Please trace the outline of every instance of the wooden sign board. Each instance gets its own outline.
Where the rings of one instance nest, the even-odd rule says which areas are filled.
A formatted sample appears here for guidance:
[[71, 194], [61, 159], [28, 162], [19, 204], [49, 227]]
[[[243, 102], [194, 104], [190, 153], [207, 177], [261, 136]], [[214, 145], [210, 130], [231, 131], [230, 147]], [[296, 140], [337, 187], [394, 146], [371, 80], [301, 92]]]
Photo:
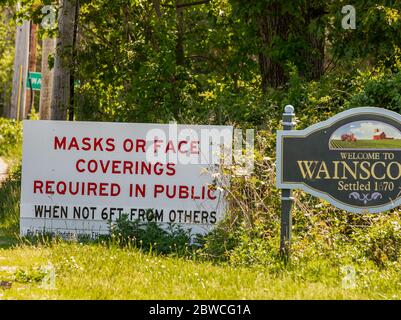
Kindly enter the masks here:
[[132, 221], [148, 222], [153, 221], [167, 229], [171, 222], [195, 233], [204, 234], [212, 229], [223, 216], [226, 204], [224, 196], [224, 183], [220, 184], [213, 175], [220, 172], [220, 158], [217, 152], [224, 145], [231, 146], [233, 128], [229, 126], [215, 126], [124, 123], [47, 121], [24, 121], [23, 161], [22, 168], [21, 219], [20, 223], [21, 235], [34, 235], [39, 233], [48, 232], [67, 238], [77, 234], [87, 234], [94, 238], [109, 231], [109, 223], [125, 215]]
[[401, 115], [384, 109], [369, 107], [363, 107], [353, 109], [340, 113], [324, 122], [318, 123], [304, 130], [296, 130], [278, 131], [277, 138], [277, 186], [281, 189], [301, 189], [315, 196], [323, 199], [341, 209], [356, 213], [377, 213], [392, 209], [401, 205]]

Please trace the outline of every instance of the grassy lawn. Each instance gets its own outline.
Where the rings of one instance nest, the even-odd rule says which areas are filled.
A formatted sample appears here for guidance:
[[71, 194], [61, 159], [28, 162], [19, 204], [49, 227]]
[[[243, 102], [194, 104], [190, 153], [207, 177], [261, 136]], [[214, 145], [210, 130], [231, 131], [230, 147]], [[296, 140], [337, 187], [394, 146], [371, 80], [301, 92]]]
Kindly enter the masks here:
[[[203, 261], [199, 258], [189, 259], [163, 256], [142, 252], [138, 249], [109, 246], [105, 244], [53, 243], [46, 245], [37, 245], [23, 244], [17, 239], [18, 227], [18, 181], [9, 180], [0, 187], [0, 212], [8, 212], [0, 220], [0, 282], [11, 283], [11, 289], [0, 288], [0, 299], [241, 299], [401, 299], [401, 260], [396, 261], [381, 268], [370, 261], [354, 264], [349, 251], [345, 251], [336, 259], [324, 252], [313, 250], [303, 258], [294, 257], [290, 265], [285, 266], [273, 259], [252, 267], [240, 267], [224, 263], [214, 264]], [[344, 273], [341, 269], [345, 266], [356, 267], [355, 287], [343, 287]], [[42, 287], [44, 279], [51, 274], [47, 268], [51, 265], [55, 268], [55, 288]], [[294, 252], [301, 252], [308, 249], [310, 245], [298, 247], [302, 242], [294, 242]], [[245, 250], [243, 260], [252, 259], [256, 256]], [[251, 245], [250, 250], [255, 250]]]
[[[303, 270], [296, 272], [283, 270], [273, 275], [266, 268], [236, 268], [225, 265], [213, 265], [209, 263], [170, 257], [163, 257], [143, 253], [135, 249], [124, 249], [99, 245], [88, 245], [62, 243], [51, 246], [20, 246], [10, 249], [0, 249], [0, 280], [13, 282], [10, 290], [0, 290], [0, 298], [5, 299], [382, 299], [401, 298], [400, 284], [401, 274], [395, 279], [393, 274], [381, 273], [372, 273], [370, 278], [361, 281], [361, 287], [346, 289], [342, 287], [341, 277], [337, 276], [339, 270], [324, 269], [324, 265], [314, 266], [303, 276]], [[55, 287], [51, 289], [41, 288], [43, 277], [50, 262], [55, 268]]]
[[[45, 245], [32, 245], [18, 240], [20, 187], [19, 166], [12, 164], [13, 170], [0, 187], [0, 299], [299, 299], [401, 299], [401, 261], [399, 257], [401, 221], [397, 215], [372, 223], [369, 228], [363, 226], [363, 220], [352, 224], [362, 226], [361, 233], [351, 233], [355, 240], [340, 241], [352, 221], [340, 222], [341, 214], [332, 219], [331, 207], [327, 219], [320, 218], [325, 209], [320, 206], [314, 215], [306, 214], [307, 208], [294, 217], [298, 219], [295, 226], [299, 226], [303, 219], [312, 219], [308, 230], [304, 227], [303, 232], [294, 232], [293, 257], [287, 266], [277, 256], [278, 242], [271, 236], [280, 234], [277, 228], [261, 241], [258, 237], [249, 239], [246, 232], [240, 233], [241, 245], [229, 255], [230, 262], [221, 262], [213, 256], [215, 263], [208, 262], [204, 255], [196, 255], [192, 259], [148, 253], [132, 248], [121, 248], [115, 245], [69, 242], [52, 242]], [[223, 235], [215, 239], [212, 245], [219, 247], [218, 253], [224, 248], [226, 239]], [[354, 271], [352, 282], [344, 269]], [[271, 208], [275, 204], [267, 201], [267, 207]], [[297, 233], [304, 234], [308, 237], [297, 237]], [[54, 283], [49, 281], [54, 273]], [[14, 157], [17, 165], [19, 157]], [[330, 227], [325, 224], [331, 222]]]

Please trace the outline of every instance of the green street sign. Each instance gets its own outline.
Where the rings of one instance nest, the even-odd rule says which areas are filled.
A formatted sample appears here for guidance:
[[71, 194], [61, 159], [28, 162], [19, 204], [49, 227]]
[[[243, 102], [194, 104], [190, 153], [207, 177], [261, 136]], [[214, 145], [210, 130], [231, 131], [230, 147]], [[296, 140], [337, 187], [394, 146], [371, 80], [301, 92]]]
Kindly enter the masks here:
[[40, 72], [28, 72], [28, 76], [27, 78], [26, 85], [27, 89], [30, 89], [32, 85], [32, 90], [37, 90], [38, 92], [41, 88], [41, 82], [42, 76]]

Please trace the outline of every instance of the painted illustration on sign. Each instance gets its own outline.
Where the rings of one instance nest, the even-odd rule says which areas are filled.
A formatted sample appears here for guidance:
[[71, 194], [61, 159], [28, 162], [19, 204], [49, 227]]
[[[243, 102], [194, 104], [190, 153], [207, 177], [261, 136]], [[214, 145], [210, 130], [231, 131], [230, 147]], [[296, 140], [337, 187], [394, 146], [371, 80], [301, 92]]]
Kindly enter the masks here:
[[377, 121], [355, 121], [342, 126], [333, 133], [330, 139], [330, 149], [351, 149], [355, 150], [372, 149], [401, 149], [401, 132], [393, 126], [383, 122]]
[[359, 213], [376, 213], [395, 208], [401, 204], [401, 115], [388, 110], [369, 107], [353, 109], [340, 113], [326, 121], [314, 125], [304, 130], [277, 131], [277, 186], [282, 189], [301, 189], [313, 195], [326, 200], [337, 207], [347, 211]]

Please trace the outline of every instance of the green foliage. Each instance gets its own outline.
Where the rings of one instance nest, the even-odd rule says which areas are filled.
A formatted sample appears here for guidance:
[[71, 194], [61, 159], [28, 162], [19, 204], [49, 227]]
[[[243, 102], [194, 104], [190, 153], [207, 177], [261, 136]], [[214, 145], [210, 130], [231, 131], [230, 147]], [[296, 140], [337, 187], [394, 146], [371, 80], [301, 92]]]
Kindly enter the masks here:
[[19, 233], [19, 222], [20, 200], [21, 173], [21, 166], [17, 166], [13, 168], [12, 167], [12, 171], [8, 177], [0, 185], [0, 229], [5, 230], [8, 234], [13, 234]]
[[238, 245], [234, 247], [228, 255], [230, 264], [237, 266], [262, 266], [267, 268], [272, 272], [274, 272], [275, 268], [281, 268], [283, 261], [280, 257], [277, 249], [279, 246], [278, 237], [270, 237], [266, 236], [267, 232], [266, 227], [258, 221], [254, 227], [250, 230], [246, 230], [244, 224], [235, 232], [238, 239]]
[[183, 229], [178, 225], [169, 224], [167, 231], [163, 229], [155, 222], [142, 223], [138, 220], [132, 221], [128, 220], [128, 215], [123, 215], [113, 223], [112, 222], [110, 233], [113, 242], [123, 246], [131, 246], [139, 248], [145, 251], [155, 252], [161, 254], [174, 254], [180, 256], [189, 254], [191, 237], [190, 232]]
[[5, 157], [9, 164], [9, 174], [7, 178], [0, 183], [0, 227], [11, 234], [18, 233], [19, 225], [19, 208], [20, 194], [21, 172], [21, 166], [20, 162], [22, 153], [22, 125], [17, 121], [0, 118], [0, 157]]
[[275, 186], [274, 147], [275, 143], [274, 136], [271, 131], [258, 131], [255, 143], [255, 165], [254, 172], [248, 177], [236, 176], [237, 167], [226, 167], [224, 173], [231, 176], [230, 187], [227, 191], [229, 204], [225, 219], [217, 229], [206, 237], [204, 247], [200, 251], [200, 255], [218, 260], [227, 260], [240, 265], [251, 265], [270, 260], [278, 252], [276, 240], [279, 227], [280, 211], [279, 192]]
[[21, 158], [22, 150], [22, 127], [21, 123], [17, 122], [18, 121], [8, 119], [0, 118], [0, 156], [10, 158]]
[[[77, 91], [76, 107], [78, 119], [120, 121], [165, 122], [174, 119], [181, 122], [221, 123], [240, 118], [239, 104], [244, 111], [251, 103], [243, 98], [235, 99], [237, 93], [243, 97], [242, 88], [247, 92], [254, 86], [254, 79], [258, 71], [256, 63], [246, 50], [247, 45], [239, 45], [248, 38], [243, 28], [237, 28], [235, 19], [231, 16], [230, 5], [225, 1], [213, 1], [208, 4], [187, 7], [184, 11], [184, 40], [178, 39], [179, 25], [175, 8], [167, 1], [161, 1], [161, 16], [158, 15], [151, 1], [98, 1], [81, 4], [80, 20], [85, 32], [85, 41], [81, 41], [78, 48], [77, 57], [79, 64], [76, 73], [82, 84]], [[182, 46], [185, 58], [180, 58], [178, 48]], [[232, 107], [226, 107], [231, 101], [235, 102]]]
[[[231, 184], [228, 193], [229, 206], [225, 218], [217, 228], [205, 238], [205, 244], [198, 252], [201, 257], [215, 261], [226, 261], [235, 266], [261, 266], [268, 269], [274, 274], [292, 270], [300, 277], [304, 276], [313, 279], [332, 269], [338, 274], [341, 267], [351, 265], [364, 274], [368, 265], [389, 270], [401, 262], [401, 247], [400, 210], [378, 215], [361, 215], [348, 213], [335, 208], [326, 202], [296, 190], [293, 212], [293, 240], [292, 255], [288, 265], [284, 265], [278, 253], [280, 232], [280, 196], [275, 184], [274, 135], [268, 131], [259, 131], [256, 142], [255, 169], [251, 176], [241, 177], [235, 175], [236, 169], [232, 167], [225, 169], [231, 176]], [[316, 277], [310, 274], [316, 273]]]
[[354, 236], [358, 243], [358, 247], [364, 256], [375, 263], [379, 266], [383, 267], [389, 264], [400, 261], [401, 255], [401, 219], [399, 215], [395, 215], [379, 219], [377, 217], [370, 227], [362, 233], [362, 230], [358, 230], [359, 232]]
[[371, 71], [361, 72], [359, 76], [355, 80], [356, 86], [360, 91], [351, 99], [350, 104], [355, 105], [382, 107], [400, 113], [401, 111], [401, 68], [397, 67], [397, 72], [395, 73], [384, 69]]
[[[295, 105], [297, 129], [301, 129], [349, 108], [374, 105], [401, 113], [400, 1], [361, 1], [356, 3], [357, 29], [345, 31], [341, 26], [343, 1], [212, 0], [208, 3], [184, 8], [182, 22], [172, 0], [162, 0], [159, 15], [154, 4], [159, 1], [99, 0], [81, 2], [80, 13], [79, 38], [75, 63], [71, 67], [80, 83], [75, 92], [76, 120], [149, 122], [164, 123], [173, 120], [183, 123], [214, 124], [233, 124], [241, 128], [256, 128], [256, 159], [254, 172], [247, 178], [237, 176], [234, 168], [224, 168], [231, 177], [231, 184], [228, 194], [229, 206], [225, 220], [206, 237], [197, 239], [202, 248], [196, 250], [190, 243], [191, 235], [173, 224], [165, 231], [153, 222], [145, 224], [122, 217], [111, 228], [111, 239], [99, 239], [102, 246], [81, 238], [75, 241], [89, 245], [67, 244], [59, 239], [50, 241], [47, 234], [31, 242], [37, 247], [15, 249], [24, 252], [50, 246], [64, 285], [69, 288], [67, 298], [81, 285], [81, 277], [74, 273], [82, 266], [92, 273], [84, 282], [92, 286], [95, 279], [107, 283], [95, 283], [99, 290], [97, 298], [106, 296], [116, 278], [123, 289], [126, 283], [135, 283], [131, 272], [123, 272], [121, 278], [115, 277], [118, 266], [111, 261], [117, 256], [127, 268], [132, 266], [132, 260], [155, 274], [161, 273], [171, 281], [183, 281], [173, 277], [182, 270], [173, 267], [180, 260], [153, 260], [143, 263], [143, 251], [218, 262], [215, 274], [227, 272], [230, 276], [218, 282], [238, 279], [232, 267], [247, 267], [245, 274], [239, 275], [258, 283], [248, 289], [257, 291], [256, 297], [265, 297], [258, 284], [266, 278], [266, 288], [276, 285], [281, 293], [283, 284], [293, 293], [306, 283], [311, 291], [305, 296], [314, 297], [315, 289], [333, 290], [331, 297], [379, 297], [399, 297], [399, 277], [401, 236], [399, 210], [375, 216], [350, 214], [297, 190], [293, 213], [293, 254], [288, 264], [284, 264], [278, 253], [280, 226], [280, 196], [275, 184], [275, 130], [279, 128], [284, 104]], [[0, 226], [11, 233], [18, 231], [20, 184], [19, 169], [0, 186]], [[14, 21], [8, 25], [3, 12], [0, 18], [0, 86], [3, 98], [9, 99], [10, 88], [3, 89], [4, 84], [11, 83]], [[0, 119], [0, 156], [20, 159], [21, 125], [17, 122]], [[259, 58], [262, 53], [285, 69], [285, 84], [277, 89], [270, 88], [262, 94]], [[261, 23], [270, 17], [272, 6], [280, 3], [280, 15], [290, 17], [287, 34], [277, 35], [269, 43], [261, 34]], [[318, 40], [326, 34], [324, 75], [314, 81], [308, 58], [318, 55], [309, 38]], [[216, 287], [207, 275], [211, 266], [206, 263], [205, 270], [179, 265], [190, 274], [184, 277], [198, 288], [200, 283], [208, 287], [219, 297], [220, 284]], [[339, 288], [342, 278], [341, 269], [344, 265], [354, 268], [358, 277], [358, 294], [345, 293]], [[18, 16], [29, 15], [36, 23], [42, 18], [38, 7], [33, 6], [34, 1], [22, 1], [27, 7]], [[23, 271], [18, 276], [20, 283], [39, 279], [34, 271]], [[164, 273], [161, 261], [167, 261], [174, 272]], [[148, 287], [133, 297], [147, 297]], [[93, 262], [103, 273], [99, 275], [94, 271]], [[159, 285], [161, 277], [150, 279]], [[165, 297], [180, 296], [166, 293]], [[239, 289], [228, 286], [227, 291]], [[71, 258], [76, 253], [80, 259]]]
[[229, 228], [225, 227], [226, 223], [221, 223], [209, 233], [205, 236], [198, 239], [198, 241], [201, 246], [196, 252], [196, 257], [200, 257], [198, 258], [217, 262], [223, 262], [227, 260], [229, 252], [238, 245], [238, 241], [234, 232]]
[[14, 9], [10, 8], [4, 8], [0, 5], [0, 75], [0, 116], [5, 113], [6, 113], [9, 107], [11, 99], [11, 88], [10, 83], [12, 82], [13, 70], [14, 44], [14, 30], [15, 24], [12, 18]]
[[[0, 116], [8, 110], [11, 99], [11, 88], [10, 83], [12, 83], [13, 68], [14, 44], [14, 39], [15, 23], [13, 20], [14, 9], [9, 7], [4, 8], [0, 2], [0, 5], [0, 76]], [[1, 141], [0, 144], [1, 147]]]
[[36, 268], [32, 267], [26, 270], [22, 269], [19, 269], [15, 272], [14, 277], [15, 281], [21, 283], [37, 283], [42, 281], [47, 274], [46, 270], [43, 269], [45, 268], [38, 267]]
[[356, 29], [345, 30], [341, 28], [341, 21], [344, 16], [339, 9], [349, 3], [339, 0], [330, 2], [330, 9], [334, 14], [328, 27], [329, 31], [329, 41], [333, 44], [330, 48], [330, 54], [344, 67], [351, 66], [353, 62], [359, 60], [365, 66], [367, 61], [374, 66], [384, 60], [387, 66], [391, 66], [399, 56], [401, 37], [400, 33], [401, 23], [401, 3], [398, 1], [379, 1], [373, 0], [363, 1], [359, 1], [352, 4], [355, 8], [356, 12]]

